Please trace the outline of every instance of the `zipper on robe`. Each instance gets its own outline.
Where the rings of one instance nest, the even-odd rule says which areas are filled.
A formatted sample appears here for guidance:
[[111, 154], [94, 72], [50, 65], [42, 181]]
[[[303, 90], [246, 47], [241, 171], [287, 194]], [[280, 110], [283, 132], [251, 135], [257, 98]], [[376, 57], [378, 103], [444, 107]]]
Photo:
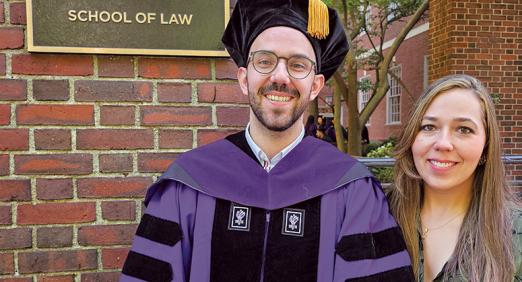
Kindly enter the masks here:
[[264, 272], [266, 257], [267, 247], [268, 239], [268, 235], [270, 220], [270, 211], [268, 210], [266, 210], [266, 217], [264, 233], [263, 253], [262, 257], [262, 261], [260, 278], [260, 282], [263, 282], [264, 280]]

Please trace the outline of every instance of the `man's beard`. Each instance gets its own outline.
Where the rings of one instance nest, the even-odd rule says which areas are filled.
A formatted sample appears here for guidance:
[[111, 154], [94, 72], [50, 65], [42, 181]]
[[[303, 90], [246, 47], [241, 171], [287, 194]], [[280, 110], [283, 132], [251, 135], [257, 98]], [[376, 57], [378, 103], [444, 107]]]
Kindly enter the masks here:
[[[249, 97], [251, 109], [252, 109], [255, 116], [264, 127], [272, 131], [281, 132], [286, 130], [292, 126], [302, 115], [308, 105], [304, 100], [300, 102], [301, 94], [297, 89], [290, 89], [285, 85], [281, 85], [274, 83], [264, 87], [260, 87], [256, 95], [249, 90]], [[282, 124], [279, 124], [275, 122], [270, 123], [269, 117], [264, 115], [271, 115], [268, 111], [263, 112], [263, 109], [261, 105], [265, 94], [270, 91], [274, 91], [287, 93], [291, 95], [293, 99], [296, 99], [297, 105], [287, 114], [277, 109], [273, 110], [271, 114], [278, 120], [290, 114], [290, 118]], [[256, 100], [258, 98], [258, 103]]]

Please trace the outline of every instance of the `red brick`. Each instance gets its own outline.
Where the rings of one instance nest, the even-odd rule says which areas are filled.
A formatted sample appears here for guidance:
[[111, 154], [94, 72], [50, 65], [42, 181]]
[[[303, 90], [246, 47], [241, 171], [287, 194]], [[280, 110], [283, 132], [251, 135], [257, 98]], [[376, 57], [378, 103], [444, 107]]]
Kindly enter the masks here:
[[198, 86], [198, 98], [199, 102], [218, 103], [234, 103], [247, 104], [249, 101], [247, 96], [242, 94], [240, 87], [237, 83], [199, 83]]
[[99, 167], [101, 172], [128, 172], [132, 171], [132, 155], [128, 154], [109, 154], [105, 155], [100, 155]]
[[193, 134], [191, 130], [186, 130], [166, 129], [162, 129], [159, 133], [159, 147], [163, 149], [166, 148], [189, 149], [192, 148], [193, 140]]
[[10, 205], [0, 205], [0, 225], [8, 225], [12, 224], [12, 220], [11, 207]]
[[126, 101], [140, 102], [147, 101], [152, 101], [152, 83], [148, 82], [122, 81], [98, 81], [84, 80], [75, 82], [75, 95], [76, 101], [109, 101], [113, 102]]
[[8, 125], [10, 124], [11, 106], [8, 104], [0, 104], [0, 125]]
[[18, 24], [25, 25], [26, 23], [26, 8], [25, 3], [10, 3], [10, 23], [13, 24]]
[[245, 127], [249, 120], [249, 116], [250, 108], [246, 107], [216, 107], [217, 122], [218, 126], [238, 126]]
[[16, 117], [18, 125], [94, 125], [94, 109], [92, 105], [18, 105], [16, 109]]
[[99, 156], [99, 167], [100, 171], [105, 173], [116, 172], [131, 172], [133, 169], [133, 159], [132, 155], [128, 154], [107, 154]]
[[4, 9], [4, 3], [2, 2], [0, 2], [0, 23], [4, 23], [5, 22]]
[[0, 278], [0, 282], [33, 282], [33, 281], [31, 277], [28, 277], [24, 278]]
[[153, 133], [151, 129], [86, 129], [77, 131], [77, 149], [84, 149], [116, 150], [120, 149], [124, 150], [137, 149], [152, 149], [154, 145], [153, 137]]
[[142, 125], [210, 125], [212, 122], [211, 111], [211, 107], [180, 107], [158, 106], [143, 106], [141, 110]]
[[175, 58], [144, 58], [139, 60], [139, 76], [147, 78], [172, 78], [195, 79], [211, 79], [210, 65], [210, 61], [203, 59]]
[[26, 201], [31, 200], [31, 185], [29, 179], [2, 179], [0, 182], [0, 201]]
[[16, 28], [8, 27], [10, 28], [0, 27], [0, 49], [18, 49], [23, 47], [24, 45], [24, 32], [22, 28]]
[[134, 221], [136, 217], [135, 215], [136, 209], [136, 203], [132, 201], [112, 201], [110, 202], [102, 202], [102, 215], [103, 219], [117, 221], [115, 220], [119, 220]]
[[92, 173], [92, 154], [42, 154], [40, 155], [19, 155], [15, 156], [15, 174], [36, 174], [59, 175], [69, 175], [73, 174], [83, 175]]
[[22, 101], [27, 99], [27, 83], [25, 80], [15, 79], [0, 79], [0, 100], [5, 100]]
[[32, 232], [31, 228], [12, 228], [8, 229], [0, 229], [0, 250], [5, 250], [24, 249], [32, 247]]
[[136, 225], [98, 225], [96, 226], [83, 226], [78, 229], [78, 243], [82, 246], [101, 246], [120, 245], [131, 244], [134, 235], [137, 227]]
[[202, 146], [224, 138], [227, 136], [238, 132], [238, 130], [222, 130], [224, 129], [216, 130], [205, 129], [203, 130], [198, 130], [197, 135], [197, 146]]
[[106, 249], [102, 249], [102, 264], [104, 269], [121, 269], [128, 254], [129, 250], [129, 248], [108, 248]]
[[38, 100], [59, 101], [65, 101], [69, 99], [69, 82], [66, 80], [33, 80], [33, 95], [34, 99]]
[[71, 247], [73, 238], [73, 227], [41, 227], [43, 228], [38, 228], [37, 233], [37, 244], [38, 248], [52, 248]]
[[217, 60], [216, 61], [216, 78], [219, 79], [237, 79], [237, 74], [238, 68], [234, 62], [230, 59], [225, 60], [223, 59], [219, 59]]
[[120, 272], [116, 272], [106, 272], [86, 273], [82, 273], [81, 276], [81, 282], [111, 282], [118, 281], [120, 276]]
[[100, 117], [101, 117], [100, 121], [102, 125], [134, 125], [135, 121], [135, 108], [132, 106], [101, 106]]
[[29, 147], [29, 129], [0, 129], [0, 136], [3, 136], [0, 139], [0, 150], [27, 150]]
[[16, 54], [12, 56], [12, 73], [17, 74], [44, 75], [86, 76], [93, 74], [93, 57], [90, 55], [65, 55], [43, 54]]
[[[4, 76], [6, 73], [6, 59], [5, 54], [0, 54], [0, 76]], [[1, 12], [0, 14], [1, 16]]]
[[98, 75], [101, 77], [134, 77], [134, 62], [133, 57], [129, 56], [98, 56]]
[[14, 274], [14, 257], [13, 253], [0, 253], [0, 275], [3, 274]]
[[109, 197], [111, 198], [142, 197], [145, 195], [146, 189], [152, 182], [151, 177], [134, 177], [116, 178], [110, 177], [112, 178], [85, 178], [77, 180], [78, 197], [83, 198], [105, 198]]
[[168, 167], [179, 155], [178, 153], [140, 153], [138, 156], [138, 168], [139, 172], [164, 172]]
[[31, 205], [33, 204], [26, 204], [18, 205], [18, 224], [24, 225], [25, 224], [59, 224], [93, 222], [96, 218], [95, 203], [85, 203], [50, 203]]
[[37, 150], [71, 150], [71, 132], [66, 129], [37, 129], [34, 133], [35, 142], [35, 146]]
[[1, 154], [0, 157], [0, 175], [8, 175], [9, 173], [9, 155], [5, 154]]
[[88, 270], [97, 268], [97, 254], [96, 250], [69, 250], [65, 251], [38, 251], [18, 254], [19, 268], [20, 273], [41, 273], [69, 271]]
[[183, 83], [159, 83], [157, 88], [158, 94], [158, 98], [159, 102], [168, 102], [187, 103], [191, 103], [192, 92], [192, 88], [191, 84]]
[[69, 199], [73, 198], [73, 186], [72, 179], [46, 179], [40, 178], [36, 180], [36, 188], [37, 198], [41, 200], [50, 200]]
[[63, 275], [61, 276], [44, 276], [38, 277], [38, 282], [75, 282], [74, 275]]

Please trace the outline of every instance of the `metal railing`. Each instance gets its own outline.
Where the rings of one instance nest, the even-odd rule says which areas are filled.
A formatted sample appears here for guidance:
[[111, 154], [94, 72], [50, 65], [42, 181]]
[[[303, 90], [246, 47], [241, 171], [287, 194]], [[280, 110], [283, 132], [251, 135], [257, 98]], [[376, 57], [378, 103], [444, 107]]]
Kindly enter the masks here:
[[[379, 168], [392, 167], [395, 162], [395, 158], [376, 158], [358, 157], [357, 159], [364, 164], [369, 167]], [[505, 155], [501, 157], [505, 165], [522, 164], [522, 155]], [[512, 185], [518, 187], [522, 187], [522, 180], [516, 180], [511, 182]]]

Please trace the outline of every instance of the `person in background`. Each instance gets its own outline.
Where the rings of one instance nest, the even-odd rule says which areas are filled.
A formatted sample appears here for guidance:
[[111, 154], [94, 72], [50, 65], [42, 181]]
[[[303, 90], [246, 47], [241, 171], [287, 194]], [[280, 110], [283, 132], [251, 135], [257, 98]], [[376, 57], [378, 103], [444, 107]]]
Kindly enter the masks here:
[[522, 281], [521, 265], [522, 247], [522, 223], [520, 203], [514, 196], [506, 180], [504, 168], [501, 158], [501, 145], [494, 105], [488, 92], [478, 80], [468, 75], [452, 75], [440, 79], [432, 84], [419, 99], [396, 146], [395, 182], [389, 194], [390, 206], [402, 229], [418, 281]]
[[317, 129], [322, 131], [324, 133], [326, 129], [325, 126], [325, 121], [323, 117], [324, 116], [318, 115], [317, 118]]
[[316, 136], [317, 128], [316, 124], [315, 123], [315, 118], [313, 115], [309, 115], [307, 121], [305, 125], [305, 136]]

